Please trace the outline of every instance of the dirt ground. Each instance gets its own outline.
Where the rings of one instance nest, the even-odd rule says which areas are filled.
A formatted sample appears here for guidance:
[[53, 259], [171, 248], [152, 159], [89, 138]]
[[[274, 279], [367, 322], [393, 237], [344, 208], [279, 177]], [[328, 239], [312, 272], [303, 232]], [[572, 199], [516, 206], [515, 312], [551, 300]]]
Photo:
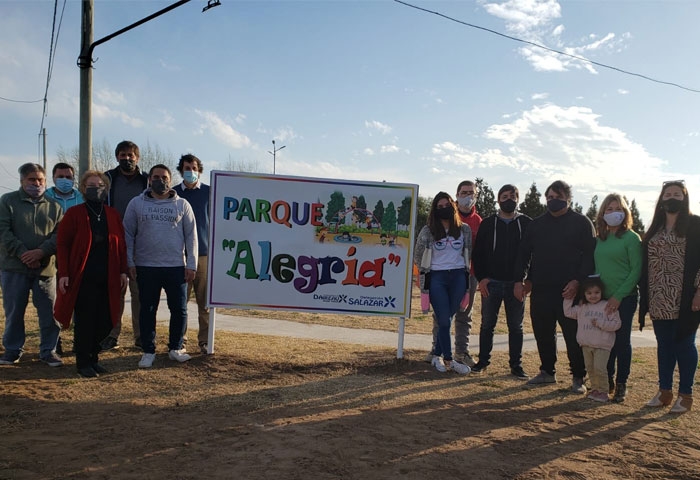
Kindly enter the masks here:
[[[65, 356], [66, 366], [51, 369], [37, 361], [37, 332], [30, 330], [27, 351], [19, 365], [0, 367], [0, 479], [199, 479], [204, 478], [305, 479], [462, 478], [497, 479], [699, 479], [700, 441], [697, 411], [678, 416], [663, 410], [642, 407], [655, 391], [655, 349], [636, 349], [627, 403], [602, 405], [568, 392], [569, 380], [560, 357], [559, 384], [533, 388], [507, 375], [507, 354], [498, 352], [486, 376], [459, 376], [453, 373], [440, 374], [421, 360], [425, 352], [408, 351], [405, 360], [395, 360], [393, 351], [353, 345], [217, 332], [217, 354], [210, 356], [195, 354], [190, 362], [180, 365], [167, 359], [162, 341], [153, 370], [139, 370], [136, 366], [141, 353], [128, 347], [103, 354], [103, 363], [112, 373], [91, 380], [77, 377], [73, 356]], [[525, 355], [525, 369], [533, 374], [539, 365], [535, 352]]]

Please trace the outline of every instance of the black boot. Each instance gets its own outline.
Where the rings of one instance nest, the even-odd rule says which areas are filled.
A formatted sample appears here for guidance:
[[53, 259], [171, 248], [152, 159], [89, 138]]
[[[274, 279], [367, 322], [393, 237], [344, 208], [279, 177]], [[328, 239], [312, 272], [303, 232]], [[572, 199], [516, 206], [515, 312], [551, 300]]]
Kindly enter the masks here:
[[615, 382], [613, 377], [611, 376], [608, 377], [609, 387], [609, 392], [608, 392], [611, 396], [615, 391]]
[[626, 387], [626, 383], [617, 383], [612, 401], [616, 403], [622, 403], [625, 401], [627, 388]]

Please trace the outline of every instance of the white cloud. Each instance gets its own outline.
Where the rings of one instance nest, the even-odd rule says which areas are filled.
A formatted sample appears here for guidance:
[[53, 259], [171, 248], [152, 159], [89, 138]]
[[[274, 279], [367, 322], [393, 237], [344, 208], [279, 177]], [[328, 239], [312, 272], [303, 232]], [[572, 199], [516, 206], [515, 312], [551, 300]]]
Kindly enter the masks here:
[[371, 130], [375, 130], [379, 132], [384, 135], [388, 134], [392, 131], [392, 127], [375, 120], [371, 121], [365, 121], [365, 127]]
[[98, 90], [95, 94], [96, 99], [104, 103], [114, 105], [122, 105], [126, 104], [126, 99], [124, 94], [120, 92], [117, 92], [108, 88], [103, 88]]
[[[560, 178], [571, 183], [579, 196], [576, 200], [583, 202], [581, 195], [604, 194], [617, 191], [631, 199], [635, 197], [643, 215], [649, 219], [658, 190], [658, 179], [670, 175], [662, 170], [667, 163], [647, 152], [643, 145], [631, 140], [622, 130], [604, 125], [599, 115], [585, 107], [565, 107], [549, 104], [542, 106], [536, 106], [513, 117], [509, 123], [491, 125], [483, 134], [488, 146], [480, 150], [473, 150], [453, 142], [447, 141], [433, 146], [433, 159], [439, 166], [458, 165], [460, 171], [472, 169], [489, 169], [497, 181], [499, 174], [506, 182], [515, 176], [550, 181]], [[493, 184], [498, 182], [487, 179]]]
[[237, 114], [234, 120], [237, 124], [241, 125], [244, 124], [247, 117], [245, 114]]
[[298, 137], [298, 136], [290, 126], [286, 126], [278, 129], [274, 135], [275, 139], [282, 142], [285, 141], [292, 140]]
[[381, 153], [396, 153], [400, 151], [399, 147], [395, 145], [382, 145], [380, 149]]
[[238, 149], [251, 146], [251, 140], [245, 135], [234, 129], [231, 125], [227, 123], [214, 112], [195, 109], [195, 113], [202, 117], [205, 123], [201, 124], [198, 133], [202, 134], [206, 132], [212, 135], [222, 143], [230, 147]]
[[374, 150], [368, 147], [363, 150], [363, 154], [370, 156], [374, 155], [375, 154]]
[[532, 100], [542, 100], [548, 98], [549, 94], [550, 93], [534, 93], [531, 97]]
[[178, 65], [171, 64], [167, 63], [164, 59], [158, 59], [159, 63], [164, 70], [172, 72], [177, 72], [182, 71], [182, 67]]
[[161, 110], [161, 119], [156, 122], [155, 126], [160, 129], [170, 131], [175, 131], [174, 125], [175, 123], [175, 118], [166, 110]]
[[622, 95], [626, 95], [630, 93], [628, 90], [624, 89], [618, 89], [617, 92]]
[[98, 104], [93, 102], [92, 114], [94, 119], [116, 119], [127, 125], [136, 128], [140, 128], [146, 124], [141, 118], [135, 117], [126, 112], [110, 108], [109, 106]]
[[[599, 39], [596, 34], [589, 34], [586, 39], [575, 43], [571, 42], [567, 43], [562, 38], [565, 28], [563, 24], [553, 25], [562, 15], [560, 3], [556, 0], [511, 0], [501, 3], [490, 3], [482, 0], [483, 7], [490, 14], [504, 21], [508, 33], [524, 40], [545, 46], [576, 56], [586, 58], [586, 54], [601, 50], [612, 52], [620, 51], [631, 36], [627, 33], [622, 34], [619, 39], [614, 33], [609, 33]], [[518, 49], [520, 53], [533, 67], [537, 71], [566, 71], [572, 69], [584, 69], [592, 73], [597, 73], [596, 69], [588, 62], [559, 54], [532, 46], [525, 46]]]

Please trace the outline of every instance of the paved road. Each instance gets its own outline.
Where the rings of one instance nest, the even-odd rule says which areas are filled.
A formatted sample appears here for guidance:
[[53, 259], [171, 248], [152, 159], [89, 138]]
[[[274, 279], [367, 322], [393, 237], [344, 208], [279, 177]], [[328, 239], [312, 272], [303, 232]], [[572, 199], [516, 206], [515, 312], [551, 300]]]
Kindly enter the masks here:
[[[306, 324], [289, 321], [255, 317], [246, 317], [242, 310], [242, 315], [226, 315], [216, 312], [215, 325], [216, 330], [320, 340], [327, 340], [348, 343], [398, 348], [398, 318], [397, 322], [397, 332]], [[404, 339], [404, 349], [430, 350], [432, 341], [431, 336], [423, 334], [405, 334]], [[647, 329], [641, 333], [637, 330], [632, 331], [632, 345], [638, 347], [656, 347], [656, 342], [652, 329]], [[191, 301], [188, 305], [188, 330], [195, 333], [198, 329], [196, 304]], [[508, 335], [496, 335], [494, 339], [494, 351], [508, 351]], [[536, 351], [536, 343], [533, 334], [526, 334], [524, 340], [524, 351]], [[162, 298], [157, 318], [166, 321], [169, 317], [165, 298]], [[479, 335], [471, 335], [469, 344], [471, 352], [478, 352]], [[558, 333], [558, 350], [566, 351], [566, 347], [561, 333]], [[131, 311], [127, 305], [124, 311]]]

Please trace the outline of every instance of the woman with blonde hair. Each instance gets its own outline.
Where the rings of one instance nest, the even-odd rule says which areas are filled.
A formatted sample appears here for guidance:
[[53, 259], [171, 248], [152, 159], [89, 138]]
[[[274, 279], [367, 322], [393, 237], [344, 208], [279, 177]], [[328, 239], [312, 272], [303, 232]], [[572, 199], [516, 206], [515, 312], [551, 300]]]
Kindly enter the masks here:
[[679, 378], [678, 397], [669, 412], [680, 413], [690, 411], [693, 401], [693, 388], [698, 362], [698, 353], [695, 340], [700, 318], [700, 217], [690, 213], [688, 192], [683, 180], [664, 182], [656, 206], [653, 219], [643, 241], [642, 274], [640, 282], [640, 307], [639, 312], [640, 328], [643, 328], [646, 313], [651, 317], [657, 342], [657, 354], [659, 390], [646, 405], [652, 407], [670, 406], [673, 400], [672, 386], [675, 367], [678, 365]]
[[[614, 394], [613, 401], [619, 403], [624, 402], [627, 390], [627, 382], [630, 372], [632, 355], [631, 330], [638, 295], [637, 284], [640, 278], [642, 261], [641, 250], [641, 240], [638, 234], [632, 230], [632, 215], [624, 198], [616, 193], [610, 193], [602, 202], [596, 218], [597, 239], [594, 254], [596, 273], [600, 275], [604, 288], [603, 297], [608, 300], [604, 313], [611, 315], [618, 311], [621, 321], [621, 327], [615, 332], [615, 341], [610, 354], [607, 366], [609, 394]], [[617, 363], [617, 376], [615, 379], [616, 367]]]
[[110, 180], [101, 172], [91, 170], [83, 173], [79, 188], [85, 199], [85, 203], [73, 207], [66, 212], [58, 228], [57, 243], [58, 288], [54, 311], [55, 318], [64, 328], [68, 328], [74, 311], [74, 345], [78, 373], [84, 377], [94, 377], [108, 372], [99, 362], [100, 342], [120, 319], [121, 311], [121, 296], [127, 284], [126, 246], [121, 218], [117, 210], [105, 204]]
[[471, 230], [468, 225], [461, 222], [454, 201], [450, 195], [445, 192], [440, 192], [433, 198], [427, 224], [420, 230], [416, 243], [414, 262], [418, 265], [423, 282], [422, 288], [427, 289], [438, 326], [437, 340], [432, 353], [432, 365], [440, 372], [446, 372], [449, 368], [460, 374], [469, 374], [470, 367], [453, 360], [450, 333], [451, 320], [460, 307], [460, 303], [467, 291], [467, 284], [469, 272], [471, 245]]

